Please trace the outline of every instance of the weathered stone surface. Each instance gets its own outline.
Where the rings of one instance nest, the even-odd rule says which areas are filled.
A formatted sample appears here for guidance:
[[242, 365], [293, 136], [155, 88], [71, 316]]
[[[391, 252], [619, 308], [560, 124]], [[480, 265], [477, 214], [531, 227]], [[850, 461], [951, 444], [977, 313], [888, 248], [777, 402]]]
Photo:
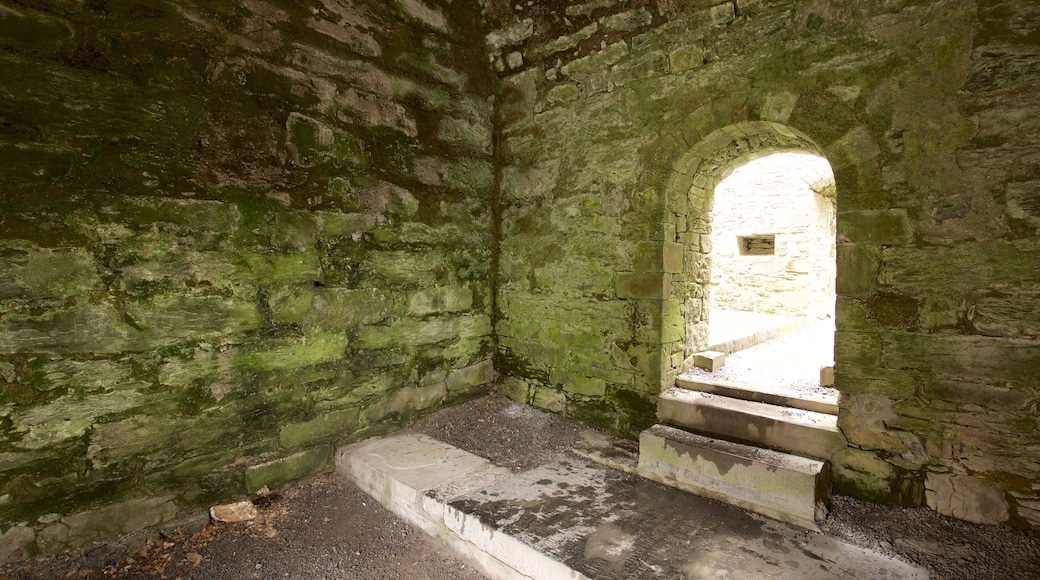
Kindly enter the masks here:
[[79, 546], [101, 537], [108, 537], [151, 526], [155, 526], [173, 519], [177, 512], [177, 507], [172, 496], [134, 499], [93, 510], [81, 512], [62, 517], [59, 522], [41, 531], [37, 536], [37, 544], [42, 554], [51, 554], [61, 550]]
[[91, 290], [99, 289], [102, 285], [93, 257], [86, 251], [78, 248], [51, 250], [35, 248], [28, 244], [0, 243], [0, 248], [8, 257], [0, 258], [0, 300], [12, 298], [45, 299], [60, 299], [81, 294]]
[[251, 501], [244, 500], [239, 502], [214, 506], [210, 508], [210, 516], [213, 522], [237, 523], [255, 520], [259, 516], [259, 512]]
[[453, 371], [449, 373], [445, 381], [446, 386], [449, 391], [461, 390], [488, 383], [494, 380], [495, 374], [493, 364], [491, 360], [486, 360], [474, 365]]
[[[142, 494], [175, 493], [186, 510], [241, 497], [245, 482], [240, 468], [282, 448], [286, 454], [354, 435], [361, 422], [391, 421], [444, 401], [449, 369], [458, 369], [459, 389], [482, 388], [491, 366], [470, 367], [489, 358], [489, 258], [494, 172], [490, 155], [493, 83], [484, 56], [472, 58], [486, 32], [463, 14], [467, 6], [420, 0], [320, 0], [312, 11], [245, 3], [234, 16], [177, 0], [147, 19], [132, 11], [72, 3], [55, 12], [0, 0], [0, 45], [7, 88], [0, 139], [0, 180], [6, 185], [0, 210], [0, 416], [3, 420], [0, 480], [14, 482], [31, 477], [41, 485], [23, 486], [3, 513], [32, 524], [37, 544], [44, 552], [117, 531], [60, 519], [37, 522], [42, 506], [60, 503], [67, 514], [112, 506], [131, 486]], [[406, 324], [379, 353], [365, 352], [356, 339], [359, 328], [396, 328], [403, 318]], [[265, 469], [276, 479], [300, 474], [302, 456]], [[387, 416], [361, 413], [386, 397]], [[423, 393], [387, 397], [420, 380]], [[407, 374], [417, 360], [426, 371], [414, 379]], [[244, 437], [247, 443], [228, 452], [226, 443]]]
[[114, 391], [114, 392], [83, 397], [68, 396], [60, 398], [46, 405], [35, 407], [13, 416], [15, 432], [22, 434], [18, 446], [27, 449], [39, 449], [72, 438], [82, 436], [98, 418], [128, 410], [145, 403], [145, 395], [136, 391]]
[[1009, 516], [1009, 509], [1003, 491], [997, 484], [981, 478], [941, 473], [929, 473], [925, 483], [928, 506], [940, 513], [975, 523], [994, 524], [1006, 521]]
[[905, 209], [854, 211], [838, 213], [838, 234], [844, 236], [853, 243], [888, 245], [897, 245], [904, 244], [910, 241], [912, 234], [908, 217]]
[[245, 485], [247, 492], [252, 493], [264, 487], [296, 479], [315, 472], [327, 462], [331, 452], [331, 447], [327, 445], [321, 445], [309, 450], [303, 451], [281, 458], [258, 465], [250, 466], [245, 473]]
[[867, 498], [873, 501], [885, 503], [891, 494], [891, 482], [895, 476], [895, 468], [890, 464], [880, 459], [875, 453], [852, 448], [847, 448], [837, 452], [832, 458], [832, 470], [836, 491], [845, 495]]
[[615, 292], [618, 299], [626, 299], [666, 300], [671, 297], [670, 284], [670, 278], [666, 275], [644, 273], [618, 272], [615, 275]]
[[366, 349], [383, 349], [398, 346], [412, 346], [433, 344], [462, 337], [479, 337], [490, 333], [490, 320], [485, 317], [456, 317], [452, 318], [439, 318], [426, 321], [407, 321], [391, 326], [363, 326], [358, 333], [358, 347]]
[[34, 540], [35, 536], [33, 529], [25, 525], [13, 525], [0, 535], [0, 564], [12, 561], [18, 561], [26, 558], [28, 554], [27, 549], [30, 543]]
[[283, 447], [292, 448], [307, 444], [337, 434], [349, 434], [358, 427], [359, 409], [343, 409], [322, 414], [312, 420], [301, 423], [293, 423], [283, 426], [279, 433], [279, 442]]
[[469, 288], [461, 286], [447, 286], [419, 291], [411, 295], [408, 304], [408, 314], [420, 316], [445, 312], [455, 312], [467, 310], [473, 305], [473, 293]]

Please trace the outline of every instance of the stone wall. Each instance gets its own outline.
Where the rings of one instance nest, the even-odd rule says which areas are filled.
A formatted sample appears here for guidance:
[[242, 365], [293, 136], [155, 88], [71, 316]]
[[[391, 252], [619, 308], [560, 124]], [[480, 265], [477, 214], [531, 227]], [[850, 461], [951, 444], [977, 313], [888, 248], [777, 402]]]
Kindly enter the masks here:
[[[816, 318], [833, 318], [835, 297], [835, 204], [832, 172], [825, 159], [803, 154], [774, 154], [751, 162], [738, 168], [715, 187], [711, 212], [709, 305], [711, 311], [722, 309]], [[763, 236], [772, 241], [773, 248], [759, 252], [742, 246], [742, 240]]]
[[1, 1], [0, 6], [0, 535], [0, 559], [25, 552], [49, 553], [99, 537], [169, 520], [182, 512], [315, 471], [325, 464], [334, 445], [393, 429], [423, 411], [484, 390], [493, 379], [491, 329], [492, 77], [482, 60], [476, 8], [463, 0], [259, 0]]
[[824, 155], [834, 168], [838, 206], [836, 384], [842, 395], [839, 423], [850, 445], [834, 459], [838, 491], [881, 501], [928, 506], [971, 521], [1040, 526], [1040, 413], [1040, 324], [1035, 306], [1040, 286], [1038, 230], [1040, 106], [1037, 102], [1040, 14], [1029, 0], [850, 2], [823, 0], [753, 1], [596, 0], [517, 3], [487, 0], [484, 12], [496, 30], [486, 37], [490, 61], [499, 73], [498, 106], [501, 236], [498, 336], [501, 388], [511, 396], [629, 433], [653, 421], [654, 397], [707, 341], [704, 317], [712, 191], [724, 174], [747, 160], [774, 151], [802, 151]]

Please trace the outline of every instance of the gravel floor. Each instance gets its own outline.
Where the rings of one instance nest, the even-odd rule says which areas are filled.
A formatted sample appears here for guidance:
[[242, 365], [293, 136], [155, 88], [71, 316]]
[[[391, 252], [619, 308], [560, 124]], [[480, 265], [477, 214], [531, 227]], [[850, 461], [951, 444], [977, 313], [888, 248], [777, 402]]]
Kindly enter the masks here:
[[0, 569], [0, 577], [15, 580], [38, 580], [64, 578], [89, 579], [113, 578], [132, 579], [180, 578], [206, 580], [283, 579], [478, 580], [485, 578], [434, 540], [392, 514], [350, 482], [331, 472], [264, 498], [254, 498], [262, 517], [257, 521], [239, 524], [196, 524], [158, 530], [146, 530], [49, 557]]
[[[0, 577], [16, 580], [64, 578], [186, 578], [200, 579], [289, 578], [476, 580], [483, 577], [440, 545], [390, 513], [350, 483], [331, 473], [255, 500], [263, 517], [253, 524], [201, 524], [139, 532], [54, 556], [0, 569]], [[824, 534], [893, 556], [928, 569], [936, 579], [1040, 579], [1040, 533], [1018, 530], [1006, 525], [982, 526], [948, 518], [924, 508], [910, 509], [878, 505], [835, 496], [829, 518], [821, 525]], [[592, 428], [492, 395], [435, 413], [412, 428], [520, 472], [544, 463], [569, 451]]]

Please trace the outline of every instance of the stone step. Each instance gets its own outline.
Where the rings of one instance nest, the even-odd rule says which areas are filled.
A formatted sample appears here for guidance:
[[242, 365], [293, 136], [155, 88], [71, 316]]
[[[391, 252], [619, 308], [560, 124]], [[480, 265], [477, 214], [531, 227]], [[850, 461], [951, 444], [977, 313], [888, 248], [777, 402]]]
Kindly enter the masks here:
[[817, 522], [826, 518], [830, 489], [829, 467], [825, 462], [702, 436], [664, 425], [655, 425], [641, 433], [638, 469], [639, 474], [670, 486], [714, 499], [809, 529], [818, 530]]
[[722, 379], [689, 376], [685, 377], [681, 376], [676, 379], [676, 387], [689, 390], [710, 393], [732, 398], [760, 402], [783, 407], [789, 407], [833, 415], [838, 415], [838, 393], [806, 393], [795, 396], [791, 396], [789, 392], [775, 387], [753, 385]]
[[844, 447], [844, 440], [837, 427], [837, 417], [833, 415], [757, 402], [731, 398], [714, 394], [687, 390], [673, 387], [660, 395], [658, 400], [657, 417], [661, 423], [712, 436], [828, 461], [833, 453]]

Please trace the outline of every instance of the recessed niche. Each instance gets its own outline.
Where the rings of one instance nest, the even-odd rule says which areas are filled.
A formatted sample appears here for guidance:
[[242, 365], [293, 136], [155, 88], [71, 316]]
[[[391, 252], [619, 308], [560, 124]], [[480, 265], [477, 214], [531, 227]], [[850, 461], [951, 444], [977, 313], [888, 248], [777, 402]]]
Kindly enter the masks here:
[[741, 255], [749, 256], [762, 255], [775, 255], [775, 234], [770, 235], [748, 236], [738, 236], [738, 246]]

